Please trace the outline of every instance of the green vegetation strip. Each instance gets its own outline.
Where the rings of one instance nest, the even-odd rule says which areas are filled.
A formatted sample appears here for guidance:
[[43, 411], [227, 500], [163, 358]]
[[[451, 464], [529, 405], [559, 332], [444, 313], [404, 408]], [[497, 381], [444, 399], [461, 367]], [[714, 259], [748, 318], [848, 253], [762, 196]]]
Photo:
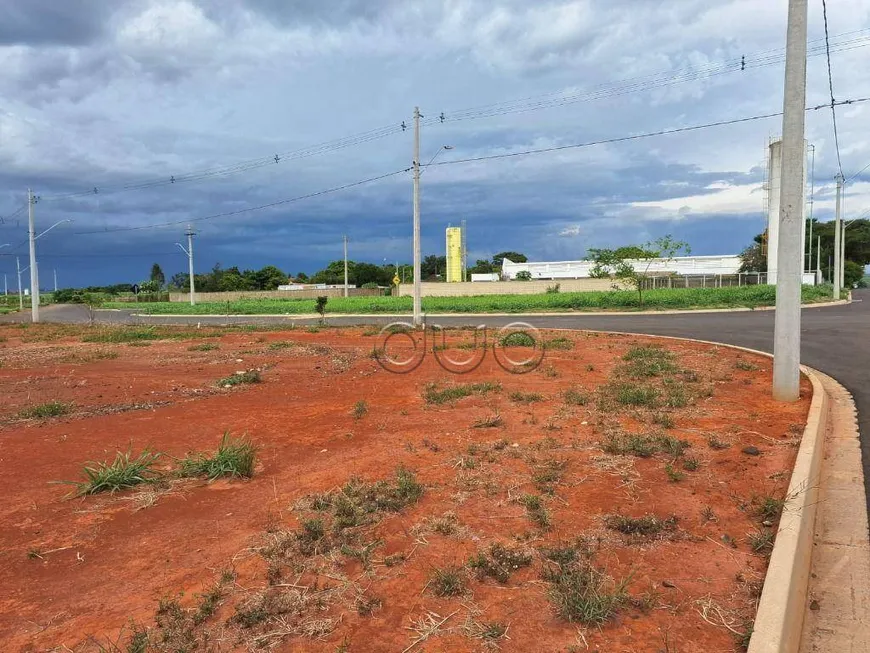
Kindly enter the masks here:
[[[762, 285], [726, 288], [665, 289], [646, 291], [641, 305], [637, 293], [632, 291], [553, 293], [526, 295], [495, 295], [464, 297], [423, 297], [423, 310], [432, 313], [478, 313], [501, 312], [505, 313], [616, 310], [620, 311], [755, 307], [775, 305], [775, 287]], [[132, 309], [145, 314], [209, 314], [226, 315], [285, 314], [290, 315], [315, 314], [315, 299], [261, 299], [230, 302], [201, 303], [191, 307], [189, 304], [164, 302], [141, 304], [135, 307], [128, 303], [108, 303], [107, 308]], [[325, 308], [326, 314], [379, 314], [410, 313], [412, 309], [412, 297], [350, 297], [329, 299]], [[831, 298], [831, 289], [825, 286], [803, 286], [802, 299], [804, 303], [822, 302]]]

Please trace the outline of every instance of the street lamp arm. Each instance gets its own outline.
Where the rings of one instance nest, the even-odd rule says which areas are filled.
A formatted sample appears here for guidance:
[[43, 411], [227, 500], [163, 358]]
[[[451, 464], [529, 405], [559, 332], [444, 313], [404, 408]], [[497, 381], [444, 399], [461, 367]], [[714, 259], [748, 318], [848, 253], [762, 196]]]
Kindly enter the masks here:
[[453, 146], [445, 145], [438, 149], [428, 163], [421, 167], [424, 169], [420, 171], [421, 176], [425, 169], [432, 165], [436, 158], [444, 151], [453, 149]]
[[65, 219], [56, 223], [38, 235], [34, 237], [34, 240], [37, 240], [44, 235], [53, 229], [61, 224], [66, 223], [71, 223], [74, 221], [70, 219]]
[[181, 244], [179, 243], [175, 243], [177, 247], [178, 247], [188, 256], [190, 256], [190, 254], [186, 248]]

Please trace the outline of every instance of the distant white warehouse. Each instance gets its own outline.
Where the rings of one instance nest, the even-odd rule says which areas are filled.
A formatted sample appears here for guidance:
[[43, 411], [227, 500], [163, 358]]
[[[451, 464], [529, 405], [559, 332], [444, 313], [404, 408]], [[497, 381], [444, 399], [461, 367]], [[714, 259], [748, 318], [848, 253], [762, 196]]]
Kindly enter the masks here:
[[[665, 259], [639, 260], [631, 262], [637, 271], [644, 271], [649, 274], [665, 276], [674, 274], [684, 276], [737, 275], [742, 262], [738, 255], [722, 255], [720, 256], [695, 256], [677, 257], [669, 260]], [[514, 280], [519, 272], [528, 271], [533, 279], [573, 279], [588, 278], [595, 263], [586, 260], [551, 262], [536, 262], [516, 263], [504, 258], [502, 268], [502, 278]]]

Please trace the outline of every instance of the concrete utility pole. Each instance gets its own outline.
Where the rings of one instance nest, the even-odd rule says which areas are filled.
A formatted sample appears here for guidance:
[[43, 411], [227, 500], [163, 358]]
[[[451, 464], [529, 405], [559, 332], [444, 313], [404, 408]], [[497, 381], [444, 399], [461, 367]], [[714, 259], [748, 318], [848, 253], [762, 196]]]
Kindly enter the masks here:
[[461, 277], [463, 282], [467, 282], [467, 237], [466, 233], [467, 227], [467, 222], [464, 218], [461, 222], [461, 258], [462, 266]]
[[29, 241], [29, 245], [31, 292], [32, 323], [39, 323], [39, 294], [38, 269], [36, 263], [35, 237], [34, 220], [34, 209], [35, 199], [31, 189], [28, 189], [28, 201]]
[[348, 239], [346, 235], [343, 237], [344, 249], [344, 297], [349, 297], [348, 284]]
[[845, 289], [846, 285], [845, 278], [845, 250], [846, 230], [847, 224], [843, 220], [842, 227], [841, 240], [840, 263], [840, 274], [841, 288]]
[[805, 227], [803, 220], [805, 181], [805, 139], [807, 24], [807, 0], [790, 0], [788, 14], [782, 148], [782, 170], [781, 179], [774, 347], [773, 395], [776, 400], [792, 402], [799, 400], [800, 364], [801, 280], [803, 265], [802, 235]]
[[57, 282], [57, 278], [56, 269], [53, 269], [54, 285], [54, 292], [56, 293], [58, 289]]
[[188, 255], [189, 269], [189, 287], [190, 303], [192, 307], [196, 303], [195, 296], [194, 261], [193, 256], [193, 237], [195, 233], [192, 229], [192, 225], [188, 225], [188, 228], [185, 234], [188, 240], [188, 247], [186, 248], [179, 243], [175, 244]]
[[19, 305], [19, 310], [23, 310], [23, 292], [22, 287], [21, 276], [22, 272], [26, 270], [22, 270], [20, 266], [20, 258], [16, 256], [16, 264], [18, 285]]
[[840, 274], [840, 263], [841, 241], [842, 232], [841, 227], [841, 198], [843, 182], [842, 176], [838, 174], [836, 177], [836, 197], [834, 245], [834, 258], [832, 274], [833, 292], [833, 300], [839, 300], [842, 282]]
[[816, 283], [819, 284], [823, 281], [822, 277], [821, 266], [821, 257], [820, 259], [821, 251], [821, 246], [820, 242], [822, 237], [817, 237], [817, 242], [816, 273]]
[[812, 152], [811, 175], [811, 187], [809, 201], [810, 206], [809, 217], [809, 231], [807, 239], [807, 243], [808, 247], [807, 252], [808, 257], [807, 266], [807, 272], [813, 272], [812, 259], [812, 247], [813, 225], [814, 188], [814, 169], [815, 147], [814, 145], [810, 145]]
[[413, 324], [418, 327], [422, 325], [421, 288], [421, 254], [420, 231], [420, 122], [421, 115], [418, 107], [414, 109], [414, 140], [413, 163]]

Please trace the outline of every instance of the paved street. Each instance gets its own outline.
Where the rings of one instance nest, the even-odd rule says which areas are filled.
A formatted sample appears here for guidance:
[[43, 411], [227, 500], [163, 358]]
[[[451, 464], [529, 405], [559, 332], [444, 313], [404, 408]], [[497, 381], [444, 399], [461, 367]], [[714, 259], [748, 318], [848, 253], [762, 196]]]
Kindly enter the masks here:
[[[478, 325], [499, 326], [521, 319], [538, 327], [614, 331], [697, 338], [749, 347], [770, 352], [773, 346], [774, 311], [748, 311], [750, 312], [653, 315], [617, 314], [605, 316], [574, 315], [524, 318], [520, 316], [494, 317], [484, 315], [472, 317], [431, 316], [429, 321], [445, 326]], [[804, 309], [802, 320], [802, 362], [826, 373], [840, 381], [853, 395], [859, 411], [859, 429], [862, 434], [870, 433], [870, 320], [870, 290], [854, 291], [854, 301], [851, 305]], [[278, 317], [236, 316], [208, 318], [200, 316], [134, 318], [129, 311], [99, 311], [99, 322], [113, 323], [216, 324], [239, 323], [276, 324], [289, 322], [288, 318]], [[43, 321], [70, 322], [87, 322], [87, 311], [81, 306], [50, 306], [42, 310]], [[328, 323], [337, 326], [359, 324], [386, 323], [397, 320], [409, 320], [411, 316], [368, 318], [329, 316]], [[865, 479], [870, 479], [870, 440], [862, 436], [862, 457]], [[29, 320], [29, 313], [0, 317], [0, 321]], [[867, 498], [870, 506], [870, 487], [865, 483]], [[316, 320], [300, 320], [304, 324]]]

